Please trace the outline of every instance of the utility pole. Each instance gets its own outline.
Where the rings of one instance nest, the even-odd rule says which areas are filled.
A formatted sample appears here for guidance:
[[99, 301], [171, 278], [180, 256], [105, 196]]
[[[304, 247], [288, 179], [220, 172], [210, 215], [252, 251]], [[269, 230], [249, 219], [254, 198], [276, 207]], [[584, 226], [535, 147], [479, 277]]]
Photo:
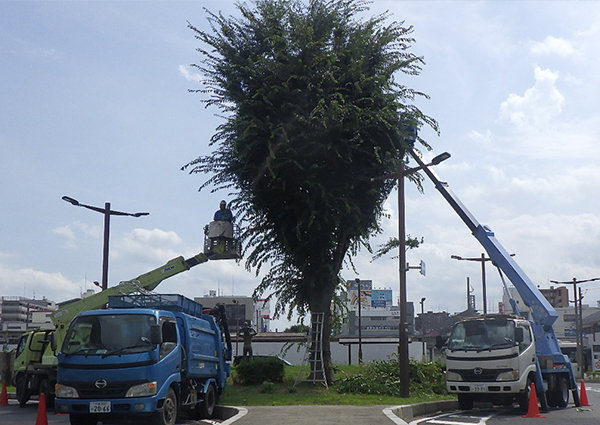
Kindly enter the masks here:
[[578, 292], [577, 285], [582, 283], [600, 280], [600, 278], [595, 278], [582, 280], [578, 280], [574, 277], [571, 281], [558, 281], [550, 280], [551, 283], [560, 284], [572, 284], [574, 291], [574, 304], [576, 323], [576, 334], [577, 362], [583, 377], [584, 369], [583, 349], [582, 308], [582, 293], [580, 287]]
[[[402, 158], [398, 158], [396, 173], [389, 174], [376, 178], [372, 178], [371, 181], [387, 179], [396, 179], [398, 186], [398, 225], [399, 259], [398, 263], [399, 273], [399, 308], [400, 312], [399, 331], [399, 343], [398, 348], [400, 383], [400, 398], [408, 398], [410, 395], [410, 369], [407, 312], [407, 301], [406, 286], [407, 282], [406, 251], [405, 194], [404, 177], [418, 171], [433, 165], [437, 165], [451, 156], [447, 151], [431, 159], [431, 163], [425, 164], [420, 159], [416, 160], [422, 165], [406, 169]], [[416, 138], [416, 128], [415, 130], [414, 138]]]
[[362, 310], [361, 299], [362, 296], [361, 291], [361, 281], [358, 277], [354, 280], [357, 284], [358, 290], [358, 297], [357, 301], [358, 309], [358, 361], [359, 365], [363, 363], [362, 340], [362, 331], [361, 308]]

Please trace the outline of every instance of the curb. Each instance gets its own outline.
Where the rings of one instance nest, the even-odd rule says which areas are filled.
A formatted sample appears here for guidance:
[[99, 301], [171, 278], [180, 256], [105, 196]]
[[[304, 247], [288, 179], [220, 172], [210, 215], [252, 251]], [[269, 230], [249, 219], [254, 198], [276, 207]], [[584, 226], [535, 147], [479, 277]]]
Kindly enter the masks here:
[[242, 417], [247, 414], [248, 410], [243, 407], [238, 407], [217, 405], [214, 409], [213, 416], [214, 419], [218, 419], [223, 421], [220, 425], [227, 425], [232, 423], [236, 421]]
[[386, 411], [403, 420], [412, 420], [413, 418], [423, 416], [434, 413], [458, 410], [458, 400], [445, 400], [443, 401], [425, 402], [407, 405], [395, 406], [384, 410], [384, 413], [389, 416]]

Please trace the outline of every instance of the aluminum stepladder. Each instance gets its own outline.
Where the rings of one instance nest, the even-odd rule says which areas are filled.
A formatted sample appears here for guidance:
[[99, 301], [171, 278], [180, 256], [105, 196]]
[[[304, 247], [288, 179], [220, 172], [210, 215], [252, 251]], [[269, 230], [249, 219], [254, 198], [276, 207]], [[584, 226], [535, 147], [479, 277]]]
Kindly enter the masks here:
[[[308, 343], [302, 365], [296, 379], [294, 386], [301, 382], [309, 382], [314, 384], [321, 383], [326, 387], [328, 386], [323, 357], [323, 336], [324, 312], [318, 312], [316, 313], [311, 313], [311, 326], [309, 334]], [[304, 377], [307, 372], [309, 377]]]

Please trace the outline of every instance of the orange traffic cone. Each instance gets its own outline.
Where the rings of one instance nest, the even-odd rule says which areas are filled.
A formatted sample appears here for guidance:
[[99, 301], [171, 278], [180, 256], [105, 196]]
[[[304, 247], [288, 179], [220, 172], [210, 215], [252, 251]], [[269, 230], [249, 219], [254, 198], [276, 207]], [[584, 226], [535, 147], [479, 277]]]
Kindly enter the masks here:
[[39, 396], [39, 404], [38, 408], [36, 421], [35, 425], [48, 425], [48, 422], [46, 409], [45, 394], [42, 392]]
[[585, 385], [583, 380], [581, 380], [580, 400], [580, 405], [583, 406], [591, 406], [591, 405], [588, 400], [585, 388]]
[[0, 398], [0, 406], [7, 406], [9, 405], [8, 401], [7, 390], [6, 382], [3, 382], [1, 395]]
[[535, 386], [533, 382], [531, 384], [528, 411], [526, 415], [522, 416], [528, 418], [544, 418], [544, 416], [541, 416], [539, 412], [537, 396]]

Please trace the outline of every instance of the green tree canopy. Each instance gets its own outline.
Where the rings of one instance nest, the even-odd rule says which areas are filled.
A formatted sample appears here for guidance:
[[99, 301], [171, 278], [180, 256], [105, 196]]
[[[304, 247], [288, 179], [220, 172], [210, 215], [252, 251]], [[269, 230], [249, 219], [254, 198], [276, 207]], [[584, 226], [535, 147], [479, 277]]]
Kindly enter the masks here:
[[262, 267], [269, 268], [256, 291], [256, 296], [267, 292], [277, 297], [276, 312], [324, 312], [328, 318], [334, 292], [341, 281], [340, 272], [345, 260], [380, 230], [378, 222], [383, 213], [383, 204], [395, 184], [394, 180], [371, 180], [395, 171], [396, 165], [415, 142], [413, 129], [426, 124], [437, 130], [437, 124], [411, 103], [417, 97], [428, 97], [402, 84], [406, 77], [419, 74], [424, 59], [409, 52], [412, 28], [397, 22], [388, 23], [388, 14], [365, 18], [366, 2], [359, 0], [256, 0], [252, 6], [237, 4], [241, 17], [229, 17], [207, 11], [212, 31], [202, 31], [189, 24], [200, 44], [201, 63], [195, 66], [204, 74], [206, 87], [196, 91], [206, 95], [206, 105], [219, 107], [225, 119], [211, 140], [214, 151], [187, 164], [183, 169], [210, 175], [200, 189], [229, 190], [234, 197], [231, 204], [244, 224], [243, 234], [247, 267], [259, 273]]

